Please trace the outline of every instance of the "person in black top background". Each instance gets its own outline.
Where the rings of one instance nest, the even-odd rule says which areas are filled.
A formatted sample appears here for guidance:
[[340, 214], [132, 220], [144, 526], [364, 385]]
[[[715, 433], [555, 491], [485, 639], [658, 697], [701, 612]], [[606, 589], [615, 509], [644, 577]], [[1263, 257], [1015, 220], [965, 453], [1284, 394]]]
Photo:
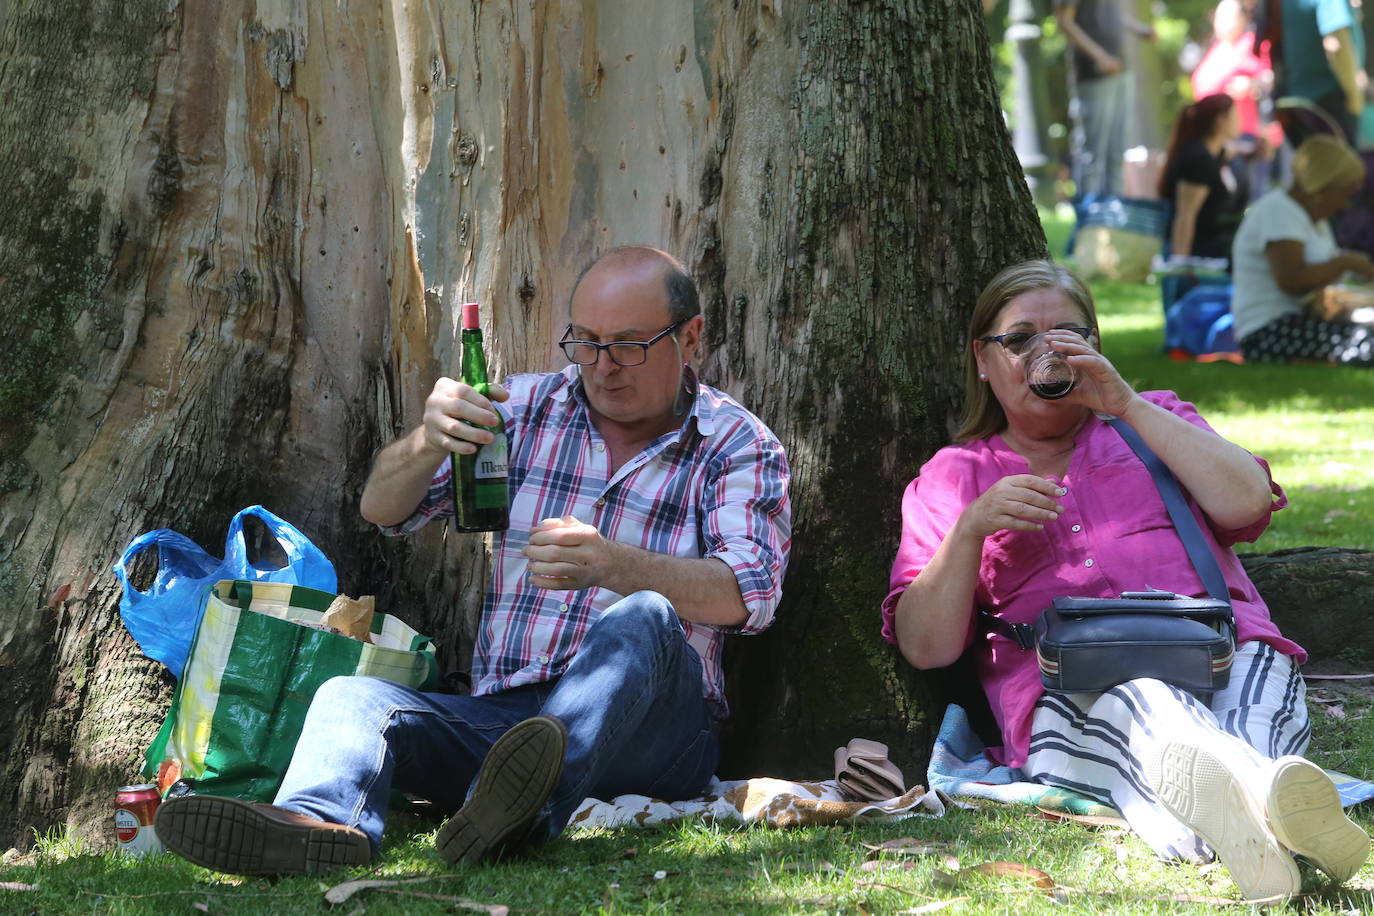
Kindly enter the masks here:
[[1229, 260], [1232, 240], [1242, 217], [1248, 197], [1244, 169], [1233, 170], [1228, 162], [1227, 145], [1239, 135], [1239, 113], [1231, 96], [1221, 93], [1204, 97], [1181, 111], [1173, 133], [1159, 187], [1160, 197], [1173, 203], [1169, 238], [1171, 257], [1203, 257]]

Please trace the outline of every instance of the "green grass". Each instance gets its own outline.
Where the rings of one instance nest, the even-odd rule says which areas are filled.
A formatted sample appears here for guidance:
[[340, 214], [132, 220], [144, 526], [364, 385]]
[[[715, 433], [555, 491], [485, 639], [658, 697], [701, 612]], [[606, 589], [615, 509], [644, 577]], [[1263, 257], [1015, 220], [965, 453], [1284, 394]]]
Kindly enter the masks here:
[[[1270, 528], [1253, 546], [1241, 548], [1263, 553], [1298, 546], [1343, 546], [1374, 551], [1374, 373], [1368, 369], [1320, 365], [1235, 365], [1228, 362], [1176, 362], [1163, 353], [1163, 314], [1158, 286], [1097, 282], [1091, 287], [1099, 309], [1103, 350], [1136, 390], [1171, 389], [1193, 404], [1220, 434], [1270, 461], [1272, 475], [1286, 490], [1290, 506], [1274, 515]], [[1041, 215], [1053, 253], [1062, 254], [1071, 222], [1047, 213]]]
[[[508, 906], [513, 913], [849, 914], [893, 913], [928, 904], [949, 903], [951, 913], [1207, 913], [1239, 896], [1223, 867], [1163, 864], [1132, 833], [1043, 819], [1024, 806], [994, 806], [889, 824], [783, 830], [691, 822], [660, 829], [573, 832], [542, 848], [530, 858], [492, 866], [446, 869], [431, 845], [434, 825], [409, 816], [393, 818], [379, 862], [369, 869], [275, 880], [230, 878], [166, 855], [138, 861], [115, 854], [93, 855], [51, 836], [25, 857], [0, 865], [0, 881], [32, 886], [33, 890], [0, 890], [0, 913], [79, 914], [161, 914], [165, 913], [258, 914], [330, 912], [349, 915], [469, 913], [465, 903]], [[1350, 771], [1370, 771], [1374, 729], [1370, 706], [1346, 703], [1344, 720], [1323, 732], [1313, 760]], [[1374, 862], [1343, 887], [1333, 887], [1314, 872], [1304, 872], [1306, 894], [1280, 910], [1324, 915], [1369, 912], [1374, 906]], [[936, 848], [921, 856], [883, 855], [881, 870], [863, 870], [874, 853], [863, 846], [908, 836]], [[1052, 892], [1032, 885], [1025, 877], [974, 874], [973, 866], [1005, 861], [1045, 872], [1057, 887]], [[398, 883], [364, 890], [337, 906], [324, 902], [326, 889], [356, 878]], [[1354, 817], [1367, 829], [1374, 829], [1374, 817], [1357, 809]]]

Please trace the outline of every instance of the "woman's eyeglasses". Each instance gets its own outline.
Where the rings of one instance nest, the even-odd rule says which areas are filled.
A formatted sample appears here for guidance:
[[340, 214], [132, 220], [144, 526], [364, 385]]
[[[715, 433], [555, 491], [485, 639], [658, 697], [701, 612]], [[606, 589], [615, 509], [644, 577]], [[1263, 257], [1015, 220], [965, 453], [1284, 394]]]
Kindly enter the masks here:
[[[1030, 348], [1033, 338], [1038, 337], [1039, 333], [1023, 332], [1010, 332], [1006, 334], [985, 336], [978, 339], [984, 342], [994, 342], [998, 344], [1012, 356], [1021, 356]], [[1086, 340], [1090, 340], [1095, 329], [1083, 327], [1071, 327], [1069, 328], [1057, 328], [1053, 330], [1064, 330], [1076, 332]]]
[[570, 324], [559, 343], [569, 362], [580, 365], [592, 365], [598, 362], [602, 350], [606, 351], [614, 363], [622, 367], [631, 367], [643, 364], [647, 359], [648, 350], [653, 344], [674, 331], [688, 319], [683, 319], [676, 321], [647, 341], [642, 342], [630, 341], [616, 341], [604, 344], [590, 341], [569, 339], [573, 328]]

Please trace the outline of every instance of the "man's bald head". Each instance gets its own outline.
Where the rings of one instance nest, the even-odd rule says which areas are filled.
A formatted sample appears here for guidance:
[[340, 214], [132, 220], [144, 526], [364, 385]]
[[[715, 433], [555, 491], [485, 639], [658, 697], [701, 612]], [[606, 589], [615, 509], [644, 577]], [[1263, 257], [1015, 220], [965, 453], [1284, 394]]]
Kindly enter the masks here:
[[615, 248], [605, 253], [586, 266], [577, 277], [569, 298], [571, 302], [583, 280], [592, 272], [634, 270], [652, 266], [659, 269], [664, 281], [670, 321], [675, 322], [684, 321], [700, 313], [699, 299], [695, 283], [683, 264], [665, 251], [644, 245], [627, 245]]

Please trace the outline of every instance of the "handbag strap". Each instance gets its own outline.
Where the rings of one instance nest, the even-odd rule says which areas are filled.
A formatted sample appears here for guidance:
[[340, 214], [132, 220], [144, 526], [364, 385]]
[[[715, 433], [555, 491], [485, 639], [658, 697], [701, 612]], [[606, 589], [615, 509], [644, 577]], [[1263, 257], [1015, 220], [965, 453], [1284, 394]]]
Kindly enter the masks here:
[[1224, 577], [1213, 553], [1208, 547], [1196, 518], [1191, 511], [1175, 477], [1132, 427], [1121, 419], [1113, 417], [1106, 420], [1117, 431], [1147, 467], [1163, 499], [1166, 509], [1194, 567], [1211, 597], [1229, 603], [1231, 598]]
[[[1207, 545], [1201, 529], [1172, 473], [1129, 424], [1117, 417], [1107, 419], [1146, 466], [1159, 491], [1172, 522], [1195, 569], [1198, 573], [1210, 597], [1230, 603], [1229, 591], [1214, 555]], [[1010, 622], [981, 609], [979, 615], [986, 628], [1012, 640], [1023, 650], [1034, 647], [1034, 628], [1032, 624]]]
[[985, 610], [979, 609], [979, 616], [985, 627], [989, 630], [1012, 640], [1023, 650], [1028, 650], [1035, 647], [1034, 626], [1029, 623], [1013, 623], [992, 614]]

